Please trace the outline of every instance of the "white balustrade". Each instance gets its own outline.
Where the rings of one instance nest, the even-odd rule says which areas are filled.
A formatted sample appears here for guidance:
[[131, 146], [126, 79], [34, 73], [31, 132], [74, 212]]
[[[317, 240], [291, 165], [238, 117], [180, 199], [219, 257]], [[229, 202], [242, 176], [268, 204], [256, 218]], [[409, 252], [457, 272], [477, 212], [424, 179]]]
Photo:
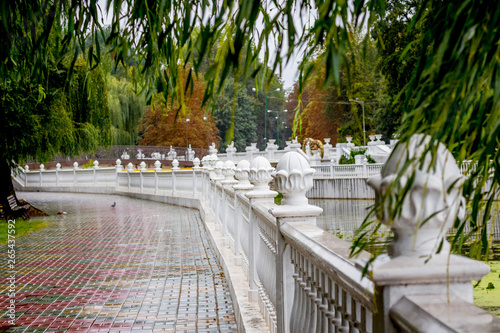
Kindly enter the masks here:
[[[56, 185], [62, 188], [75, 186], [114, 187], [117, 191], [198, 198], [207, 202], [228, 245], [232, 248], [236, 263], [241, 265], [248, 278], [248, 299], [259, 303], [261, 311], [272, 332], [391, 332], [408, 327], [423, 331], [421, 319], [439, 321], [444, 315], [442, 311], [433, 313], [424, 301], [427, 293], [444, 309], [450, 306], [443, 297], [448, 285], [453, 301], [497, 325], [498, 320], [468, 303], [471, 299], [470, 279], [478, 279], [488, 270], [483, 264], [462, 257], [452, 256], [449, 263], [444, 258], [449, 258], [446, 242], [440, 255], [435, 254], [435, 247], [428, 245], [440, 243], [449, 225], [436, 224], [434, 219], [450, 222], [462, 209], [462, 200], [458, 190], [453, 189], [446, 196], [439, 194], [436, 198], [448, 201], [441, 206], [437, 201], [424, 198], [416, 204], [424, 208], [421, 217], [431, 219], [415, 233], [418, 226], [417, 214], [405, 215], [392, 223], [393, 232], [398, 235], [391, 246], [391, 256], [385, 261], [376, 261], [371, 268], [370, 278], [363, 277], [356, 261], [348, 256], [351, 244], [317, 227], [314, 222], [322, 209], [308, 204], [305, 194], [313, 185], [313, 178], [339, 178], [343, 182], [353, 179], [373, 177], [369, 182], [380, 196], [381, 184], [395, 172], [395, 167], [386, 167], [381, 175], [382, 164], [336, 165], [321, 165], [312, 167], [291, 142], [288, 152], [281, 157], [275, 170], [261, 153], [251, 149], [252, 163], [242, 159], [236, 168], [232, 162], [221, 162], [215, 153], [202, 159], [203, 168], [195, 158], [193, 170], [181, 170], [173, 163], [173, 170], [162, 170], [155, 164], [155, 170], [146, 171], [144, 165], [137, 171], [131, 163], [124, 172], [118, 166], [110, 168], [78, 169], [78, 164], [72, 169], [29, 171], [28, 167], [15, 178], [25, 186], [42, 188]], [[448, 177], [443, 182], [454, 185], [453, 179], [460, 176], [459, 167], [447, 165], [455, 161], [440, 147], [437, 164], [445, 166]], [[276, 205], [273, 200], [277, 193], [268, 187], [274, 176], [276, 189], [284, 195], [281, 205]], [[370, 255], [363, 251], [356, 260], [367, 261]], [[434, 190], [445, 188], [436, 178]], [[396, 151], [390, 164], [401, 156], [402, 151]], [[409, 309], [418, 309], [423, 313], [409, 315]], [[415, 193], [421, 193], [420, 182], [417, 178]], [[445, 206], [447, 214], [433, 214]], [[433, 256], [426, 264], [420, 256]], [[461, 318], [465, 323], [469, 318], [464, 313]], [[429, 176], [434, 178], [442, 169]]]

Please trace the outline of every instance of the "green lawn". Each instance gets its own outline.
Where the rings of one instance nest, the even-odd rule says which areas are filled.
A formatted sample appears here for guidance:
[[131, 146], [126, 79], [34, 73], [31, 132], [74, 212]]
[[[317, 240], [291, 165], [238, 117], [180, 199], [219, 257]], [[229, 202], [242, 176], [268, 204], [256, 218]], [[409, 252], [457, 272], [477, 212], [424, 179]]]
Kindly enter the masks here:
[[[15, 233], [10, 235], [14, 235], [16, 239], [22, 236], [43, 228], [47, 226], [49, 222], [37, 220], [24, 220], [20, 218], [15, 220], [15, 227]], [[0, 244], [7, 243], [8, 235], [8, 224], [6, 220], [0, 220]]]
[[478, 286], [475, 287], [473, 292], [474, 300], [474, 304], [499, 317], [500, 317], [500, 261], [492, 261], [488, 263], [490, 264], [491, 270], [489, 274], [484, 277], [481, 281]]

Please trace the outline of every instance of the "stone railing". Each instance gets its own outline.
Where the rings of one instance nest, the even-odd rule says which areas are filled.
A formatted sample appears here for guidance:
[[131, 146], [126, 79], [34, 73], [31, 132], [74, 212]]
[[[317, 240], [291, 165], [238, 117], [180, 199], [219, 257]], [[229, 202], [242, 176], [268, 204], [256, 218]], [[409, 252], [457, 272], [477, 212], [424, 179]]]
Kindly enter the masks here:
[[144, 161], [137, 170], [130, 162], [124, 169], [119, 159], [115, 167], [99, 167], [99, 161], [94, 161], [94, 167], [88, 169], [80, 168], [75, 161], [73, 169], [62, 169], [58, 166], [55, 170], [46, 170], [42, 164], [40, 170], [30, 171], [27, 166], [23, 169], [17, 170], [15, 175], [20, 185], [26, 188], [60, 188], [61, 190], [75, 188], [91, 188], [109, 189], [105, 192], [111, 193], [117, 190], [136, 191], [140, 193], [167, 194], [174, 194], [178, 192], [190, 195], [196, 195], [201, 189], [201, 171], [199, 159], [195, 158], [195, 168], [179, 169], [177, 160], [173, 161], [174, 168], [162, 169], [159, 161], [155, 161], [155, 168], [147, 169]]
[[[395, 332], [402, 330], [454, 332], [455, 327], [472, 332], [498, 331], [500, 319], [472, 305], [472, 280], [480, 280], [489, 270], [488, 265], [459, 256], [451, 255], [443, 237], [450, 221], [463, 212], [459, 190], [452, 190], [448, 196], [440, 195], [425, 197], [417, 179], [412, 190], [413, 198], [423, 210], [422, 214], [405, 214], [390, 225], [396, 235], [391, 246], [391, 255], [376, 260], [367, 276], [363, 277], [360, 268], [370, 255], [363, 251], [355, 260], [349, 257], [351, 244], [315, 226], [316, 218], [322, 213], [322, 209], [308, 204], [305, 194], [313, 185], [314, 170], [299, 152], [287, 152], [274, 169], [266, 158], [257, 155], [251, 162], [242, 159], [236, 167], [232, 161], [221, 162], [213, 156], [204, 160], [203, 168], [195, 159], [195, 167], [190, 170], [180, 170], [175, 166], [165, 171], [157, 162], [154, 169], [148, 170], [143, 164], [138, 171], [130, 165], [124, 170], [120, 163], [113, 169], [95, 167], [89, 170], [21, 171], [16, 175], [16, 180], [27, 189], [57, 187], [62, 191], [75, 187], [104, 188], [122, 193], [145, 193], [156, 195], [190, 196], [206, 203], [234, 256], [235, 262], [242, 266], [248, 279], [247, 291], [249, 299], [257, 302], [272, 332]], [[445, 183], [456, 184], [452, 179], [461, 176], [457, 166], [449, 163], [453, 160], [444, 149], [438, 156], [444, 156], [447, 177]], [[392, 177], [387, 173], [370, 179], [369, 183], [380, 195], [385, 188], [379, 185]], [[273, 203], [277, 192], [270, 190], [269, 183], [274, 177], [276, 190], [284, 194], [281, 206]], [[446, 198], [446, 214], [435, 214], [444, 207], [435, 198]], [[420, 176], [426, 178], [442, 174], [443, 170], [434, 170], [434, 174]], [[435, 185], [431, 190], [439, 191], [448, 186]], [[441, 254], [436, 254], [436, 248], [443, 241]], [[422, 227], [416, 216], [427, 221]], [[451, 312], [457, 312], [460, 316], [447, 316]], [[389, 214], [385, 213], [383, 223]]]
[[379, 163], [375, 164], [371, 164], [363, 163], [365, 164], [360, 164], [328, 165], [312, 166], [310, 167], [316, 170], [314, 178], [319, 179], [341, 179], [364, 178], [368, 178], [380, 174], [383, 164]]
[[[337, 165], [338, 162], [342, 155], [349, 157], [352, 150], [358, 150], [362, 149], [365, 153], [373, 158], [378, 162], [384, 162], [388, 157], [392, 151], [393, 143], [386, 145], [381, 139], [381, 134], [377, 141], [371, 142], [366, 146], [356, 146], [352, 143], [337, 143], [335, 148], [330, 143], [330, 138], [325, 138], [323, 148], [323, 156], [319, 150], [312, 150], [306, 147], [304, 155], [309, 159], [312, 166], [319, 166]], [[281, 158], [285, 154], [290, 151], [297, 151], [301, 150], [302, 146], [297, 140], [290, 141], [286, 141], [286, 145], [283, 150], [279, 150], [274, 140], [269, 140], [265, 150], [261, 151], [257, 148], [257, 144], [253, 142], [250, 146], [246, 147], [244, 152], [237, 152], [236, 148], [232, 144], [226, 148], [226, 153], [217, 153], [214, 143], [209, 150], [209, 154], [216, 153], [222, 161], [230, 160], [236, 163], [244, 159], [251, 161], [258, 156], [262, 156], [269, 160], [272, 164], [277, 163]]]
[[142, 159], [151, 160], [171, 160], [176, 159], [180, 161], [192, 161], [196, 157], [206, 156], [208, 149], [198, 148], [191, 148], [191, 144], [187, 147], [157, 146], [124, 145], [113, 145], [108, 147], [101, 147], [100, 145], [95, 153], [89, 153], [78, 156], [71, 156], [57, 155], [53, 158], [53, 162], [60, 162], [72, 160], [88, 160], [90, 159], [103, 161], [104, 160], [115, 160], [119, 158], [123, 161], [128, 160]]

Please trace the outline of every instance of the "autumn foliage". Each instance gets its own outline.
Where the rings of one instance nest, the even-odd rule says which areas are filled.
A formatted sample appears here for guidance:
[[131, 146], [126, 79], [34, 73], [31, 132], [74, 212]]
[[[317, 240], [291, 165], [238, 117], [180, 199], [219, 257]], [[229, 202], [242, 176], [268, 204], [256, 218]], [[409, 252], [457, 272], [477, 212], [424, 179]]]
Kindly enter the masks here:
[[[165, 100], [162, 94], [156, 95], [153, 99], [151, 105], [147, 106], [144, 115], [139, 125], [139, 144], [144, 145], [165, 146], [186, 147], [188, 143], [194, 148], [207, 148], [213, 141], [218, 147], [219, 139], [215, 119], [202, 107], [203, 95], [205, 88], [202, 79], [194, 79], [192, 82], [192, 94], [189, 86], [187, 90], [184, 107], [179, 107], [178, 103], [171, 103]], [[189, 117], [189, 122], [185, 121]]]
[[336, 114], [342, 112], [341, 108], [341, 104], [329, 103], [332, 98], [334, 103], [338, 100], [337, 96], [333, 97], [332, 95], [336, 95], [336, 91], [322, 89], [315, 79], [310, 79], [304, 89], [302, 95], [302, 102], [298, 110], [299, 101], [298, 90], [298, 84], [295, 85], [288, 102], [286, 106], [288, 110], [298, 111], [297, 116], [295, 120], [296, 124], [296, 134], [300, 143], [306, 138], [312, 138], [323, 141], [324, 138], [331, 138], [331, 143], [335, 145], [337, 141], [338, 131], [338, 125], [336, 119]]

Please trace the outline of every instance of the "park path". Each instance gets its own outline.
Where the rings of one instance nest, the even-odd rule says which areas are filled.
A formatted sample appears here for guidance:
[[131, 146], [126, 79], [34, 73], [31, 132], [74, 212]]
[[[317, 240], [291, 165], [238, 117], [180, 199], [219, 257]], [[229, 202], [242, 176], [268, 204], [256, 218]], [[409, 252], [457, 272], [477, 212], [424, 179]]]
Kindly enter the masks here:
[[[8, 298], [7, 245], [0, 246], [0, 331], [13, 332], [41, 332], [82, 331], [95, 332], [128, 331], [207, 332], [236, 332], [236, 325], [230, 293], [222, 270], [215, 255], [198, 212], [195, 210], [158, 203], [109, 195], [52, 193], [19, 193], [19, 197], [27, 200], [49, 213], [54, 214], [60, 210], [67, 211], [66, 215], [51, 215], [49, 227], [18, 239], [16, 243], [16, 320], [14, 326], [9, 325], [7, 315]], [[110, 207], [116, 201], [116, 207]]]

